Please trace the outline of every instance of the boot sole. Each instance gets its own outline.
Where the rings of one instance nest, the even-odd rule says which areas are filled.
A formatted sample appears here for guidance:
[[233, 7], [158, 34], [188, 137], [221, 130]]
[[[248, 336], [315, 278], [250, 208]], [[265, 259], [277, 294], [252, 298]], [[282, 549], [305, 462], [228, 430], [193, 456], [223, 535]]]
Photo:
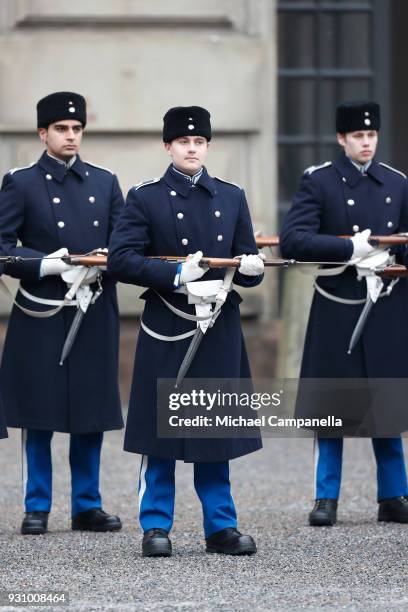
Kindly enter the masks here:
[[396, 518], [389, 515], [384, 515], [382, 514], [378, 516], [378, 522], [389, 522], [400, 523], [404, 524], [408, 523], [408, 517], [405, 517], [397, 519]]
[[309, 519], [309, 525], [312, 526], [332, 526], [336, 524], [337, 520], [327, 519]]
[[118, 531], [122, 529], [122, 525], [117, 525], [102, 527], [96, 527], [84, 526], [73, 524], [72, 523], [72, 527], [71, 527], [73, 531], [84, 531], [101, 532], [105, 532]]
[[156, 541], [153, 545], [150, 542], [149, 546], [142, 550], [142, 557], [170, 557], [172, 554], [172, 549], [168, 542], [161, 543]]
[[237, 549], [221, 549], [214, 547], [206, 547], [206, 552], [212, 554], [216, 553], [220, 554], [233, 555], [237, 556], [242, 555], [251, 555], [256, 553], [257, 549], [250, 545], [244, 545]]
[[47, 528], [46, 530], [42, 529], [21, 529], [21, 534], [24, 535], [43, 535], [47, 533]]

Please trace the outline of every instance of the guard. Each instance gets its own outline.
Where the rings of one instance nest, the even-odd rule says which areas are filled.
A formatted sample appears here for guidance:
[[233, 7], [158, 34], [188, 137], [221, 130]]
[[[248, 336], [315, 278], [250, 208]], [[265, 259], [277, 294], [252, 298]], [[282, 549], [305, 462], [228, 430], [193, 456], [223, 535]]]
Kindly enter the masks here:
[[[111, 237], [108, 260], [108, 272], [117, 280], [149, 288], [142, 296], [145, 304], [137, 346], [125, 439], [125, 450], [142, 454], [139, 488], [139, 520], [144, 533], [143, 556], [170, 556], [172, 550], [169, 535], [173, 522], [175, 491], [175, 464], [177, 459], [194, 463], [194, 486], [202, 504], [207, 552], [230, 554], [251, 554], [257, 552], [253, 538], [237, 531], [237, 517], [230, 489], [229, 460], [261, 448], [260, 438], [219, 440], [215, 439], [158, 439], [156, 431], [156, 386], [159, 378], [176, 378], [197, 328], [195, 308], [187, 303], [187, 286], [203, 278], [200, 286], [204, 293], [208, 281], [223, 284], [226, 270], [207, 270], [199, 265], [203, 254], [225, 258], [242, 256], [241, 264], [232, 279], [235, 284], [246, 287], [256, 286], [262, 281], [263, 261], [258, 255], [244, 191], [240, 187], [209, 175], [204, 165], [211, 138], [210, 113], [204, 108], [193, 106], [172, 108], [164, 116], [163, 136], [164, 146], [173, 161], [162, 178], [144, 182], [131, 189], [127, 198], [127, 204]], [[250, 371], [240, 323], [239, 303], [241, 299], [235, 291], [225, 291], [226, 300], [214, 325], [204, 336], [188, 369], [187, 376], [193, 378], [250, 378]], [[170, 255], [188, 256], [187, 262], [180, 264], [146, 258], [153, 255]]]
[[[342, 104], [337, 108], [336, 127], [338, 142], [344, 151], [338, 160], [306, 169], [281, 232], [281, 248], [283, 256], [305, 261], [346, 262], [352, 258], [360, 260], [374, 252], [369, 242], [370, 232], [377, 235], [388, 235], [408, 230], [407, 178], [399, 171], [375, 159], [380, 123], [380, 106], [372, 101], [356, 101]], [[393, 378], [408, 378], [408, 366], [406, 355], [408, 329], [406, 311], [408, 302], [407, 283], [404, 278], [381, 294], [370, 313], [360, 339], [348, 355], [349, 341], [367, 299], [367, 284], [358, 279], [354, 266], [345, 266], [341, 273], [333, 276], [317, 276], [306, 336], [300, 378], [364, 379]], [[379, 521], [408, 522], [408, 489], [402, 442], [400, 437], [379, 437], [372, 440], [377, 466]], [[335, 524], [341, 477], [343, 439], [319, 437], [316, 444], [316, 503], [309, 517], [310, 524], [317, 526]], [[298, 406], [306, 417], [308, 408], [299, 394]], [[326, 415], [331, 414], [331, 405], [326, 405]], [[391, 408], [383, 403], [382, 414]], [[338, 237], [352, 235], [351, 239]]]
[[[110, 531], [121, 529], [120, 518], [103, 512], [99, 486], [99, 470], [103, 431], [123, 428], [118, 385], [118, 314], [115, 283], [104, 271], [91, 275], [68, 266], [60, 257], [68, 253], [79, 254], [106, 247], [114, 224], [123, 205], [123, 199], [116, 176], [108, 170], [82, 160], [78, 153], [86, 120], [86, 105], [84, 97], [74, 92], [56, 92], [40, 100], [37, 106], [38, 134], [46, 149], [39, 160], [27, 167], [14, 169], [5, 175], [0, 192], [0, 224], [6, 254], [32, 259], [24, 262], [9, 264], [5, 273], [20, 279], [21, 283], [10, 318], [1, 367], [1, 381], [8, 426], [24, 429], [27, 461], [26, 511], [21, 530], [23, 534], [42, 534], [46, 532], [52, 497], [51, 441], [54, 431], [71, 434], [69, 456], [72, 479], [72, 530]], [[69, 334], [70, 352], [65, 358], [60, 357]], [[66, 297], [71, 286], [71, 300]]]

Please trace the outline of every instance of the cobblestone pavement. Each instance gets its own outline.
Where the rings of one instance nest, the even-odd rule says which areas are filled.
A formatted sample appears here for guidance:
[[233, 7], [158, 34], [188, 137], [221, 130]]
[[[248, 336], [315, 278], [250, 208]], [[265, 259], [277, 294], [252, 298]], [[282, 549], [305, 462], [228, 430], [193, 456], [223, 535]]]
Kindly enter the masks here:
[[[312, 439], [282, 439], [266, 440], [264, 450], [232, 463], [233, 491], [240, 518], [240, 529], [253, 535], [258, 542], [259, 554], [248, 558], [234, 558], [205, 554], [201, 526], [200, 508], [192, 487], [192, 465], [178, 464], [177, 476], [176, 520], [172, 536], [175, 553], [171, 559], [142, 559], [140, 552], [141, 533], [137, 523], [136, 490], [140, 457], [121, 451], [122, 432], [108, 433], [105, 438], [102, 469], [102, 488], [105, 509], [120, 514], [124, 524], [123, 530], [115, 534], [92, 534], [70, 531], [69, 510], [69, 477], [67, 455], [67, 436], [57, 434], [53, 443], [54, 466], [54, 503], [49, 525], [51, 531], [45, 536], [20, 536], [19, 529], [22, 516], [21, 492], [20, 433], [12, 430], [10, 439], [0, 442], [1, 489], [0, 494], [0, 589], [23, 591], [70, 591], [70, 610], [222, 611], [255, 610], [402, 610], [408, 608], [408, 594], [406, 569], [408, 526], [376, 523], [375, 468], [369, 440], [346, 440], [343, 488], [338, 525], [332, 528], [312, 528], [307, 526], [306, 518], [312, 502]], [[53, 606], [52, 610], [67, 609]]]

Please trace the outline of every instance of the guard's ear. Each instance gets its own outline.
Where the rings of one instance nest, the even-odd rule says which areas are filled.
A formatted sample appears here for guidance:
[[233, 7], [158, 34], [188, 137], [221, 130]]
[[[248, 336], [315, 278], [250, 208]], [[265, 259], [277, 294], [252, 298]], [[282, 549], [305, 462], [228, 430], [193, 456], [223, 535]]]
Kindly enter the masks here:
[[171, 145], [171, 143], [164, 142], [163, 145], [168, 154], [171, 155], [170, 151]]
[[48, 131], [47, 128], [42, 127], [37, 129], [37, 132], [42, 142], [46, 144], [47, 142]]
[[346, 143], [346, 135], [342, 133], [338, 133], [336, 134], [337, 140], [340, 146], [344, 147]]

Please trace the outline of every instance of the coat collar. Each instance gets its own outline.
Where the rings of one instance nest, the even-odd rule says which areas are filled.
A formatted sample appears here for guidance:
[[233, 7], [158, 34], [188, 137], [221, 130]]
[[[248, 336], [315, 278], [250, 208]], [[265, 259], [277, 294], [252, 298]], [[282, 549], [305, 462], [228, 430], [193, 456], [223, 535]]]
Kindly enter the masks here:
[[[350, 186], [353, 187], [364, 177], [344, 153], [342, 156], [335, 161], [333, 165]], [[374, 158], [371, 164], [367, 171], [367, 174], [381, 184], [384, 182], [384, 173], [382, 167]]]
[[[175, 172], [171, 163], [164, 175], [163, 179], [170, 188], [186, 198], [191, 191], [191, 183], [179, 173]], [[214, 196], [217, 192], [216, 184], [213, 178], [209, 176], [205, 166], [203, 172], [196, 185], [204, 188], [209, 192], [211, 196]]]
[[374, 178], [378, 183], [383, 184], [384, 182], [384, 170], [382, 166], [374, 159], [373, 159], [372, 163], [368, 169], [367, 174]]
[[[60, 163], [55, 159], [49, 156], [45, 150], [38, 162], [38, 166], [39, 166], [48, 173], [56, 180], [61, 183], [62, 183], [67, 173], [66, 165]], [[84, 163], [80, 158], [78, 154], [74, 163], [68, 170], [73, 172], [84, 181], [86, 174], [86, 167]]]

